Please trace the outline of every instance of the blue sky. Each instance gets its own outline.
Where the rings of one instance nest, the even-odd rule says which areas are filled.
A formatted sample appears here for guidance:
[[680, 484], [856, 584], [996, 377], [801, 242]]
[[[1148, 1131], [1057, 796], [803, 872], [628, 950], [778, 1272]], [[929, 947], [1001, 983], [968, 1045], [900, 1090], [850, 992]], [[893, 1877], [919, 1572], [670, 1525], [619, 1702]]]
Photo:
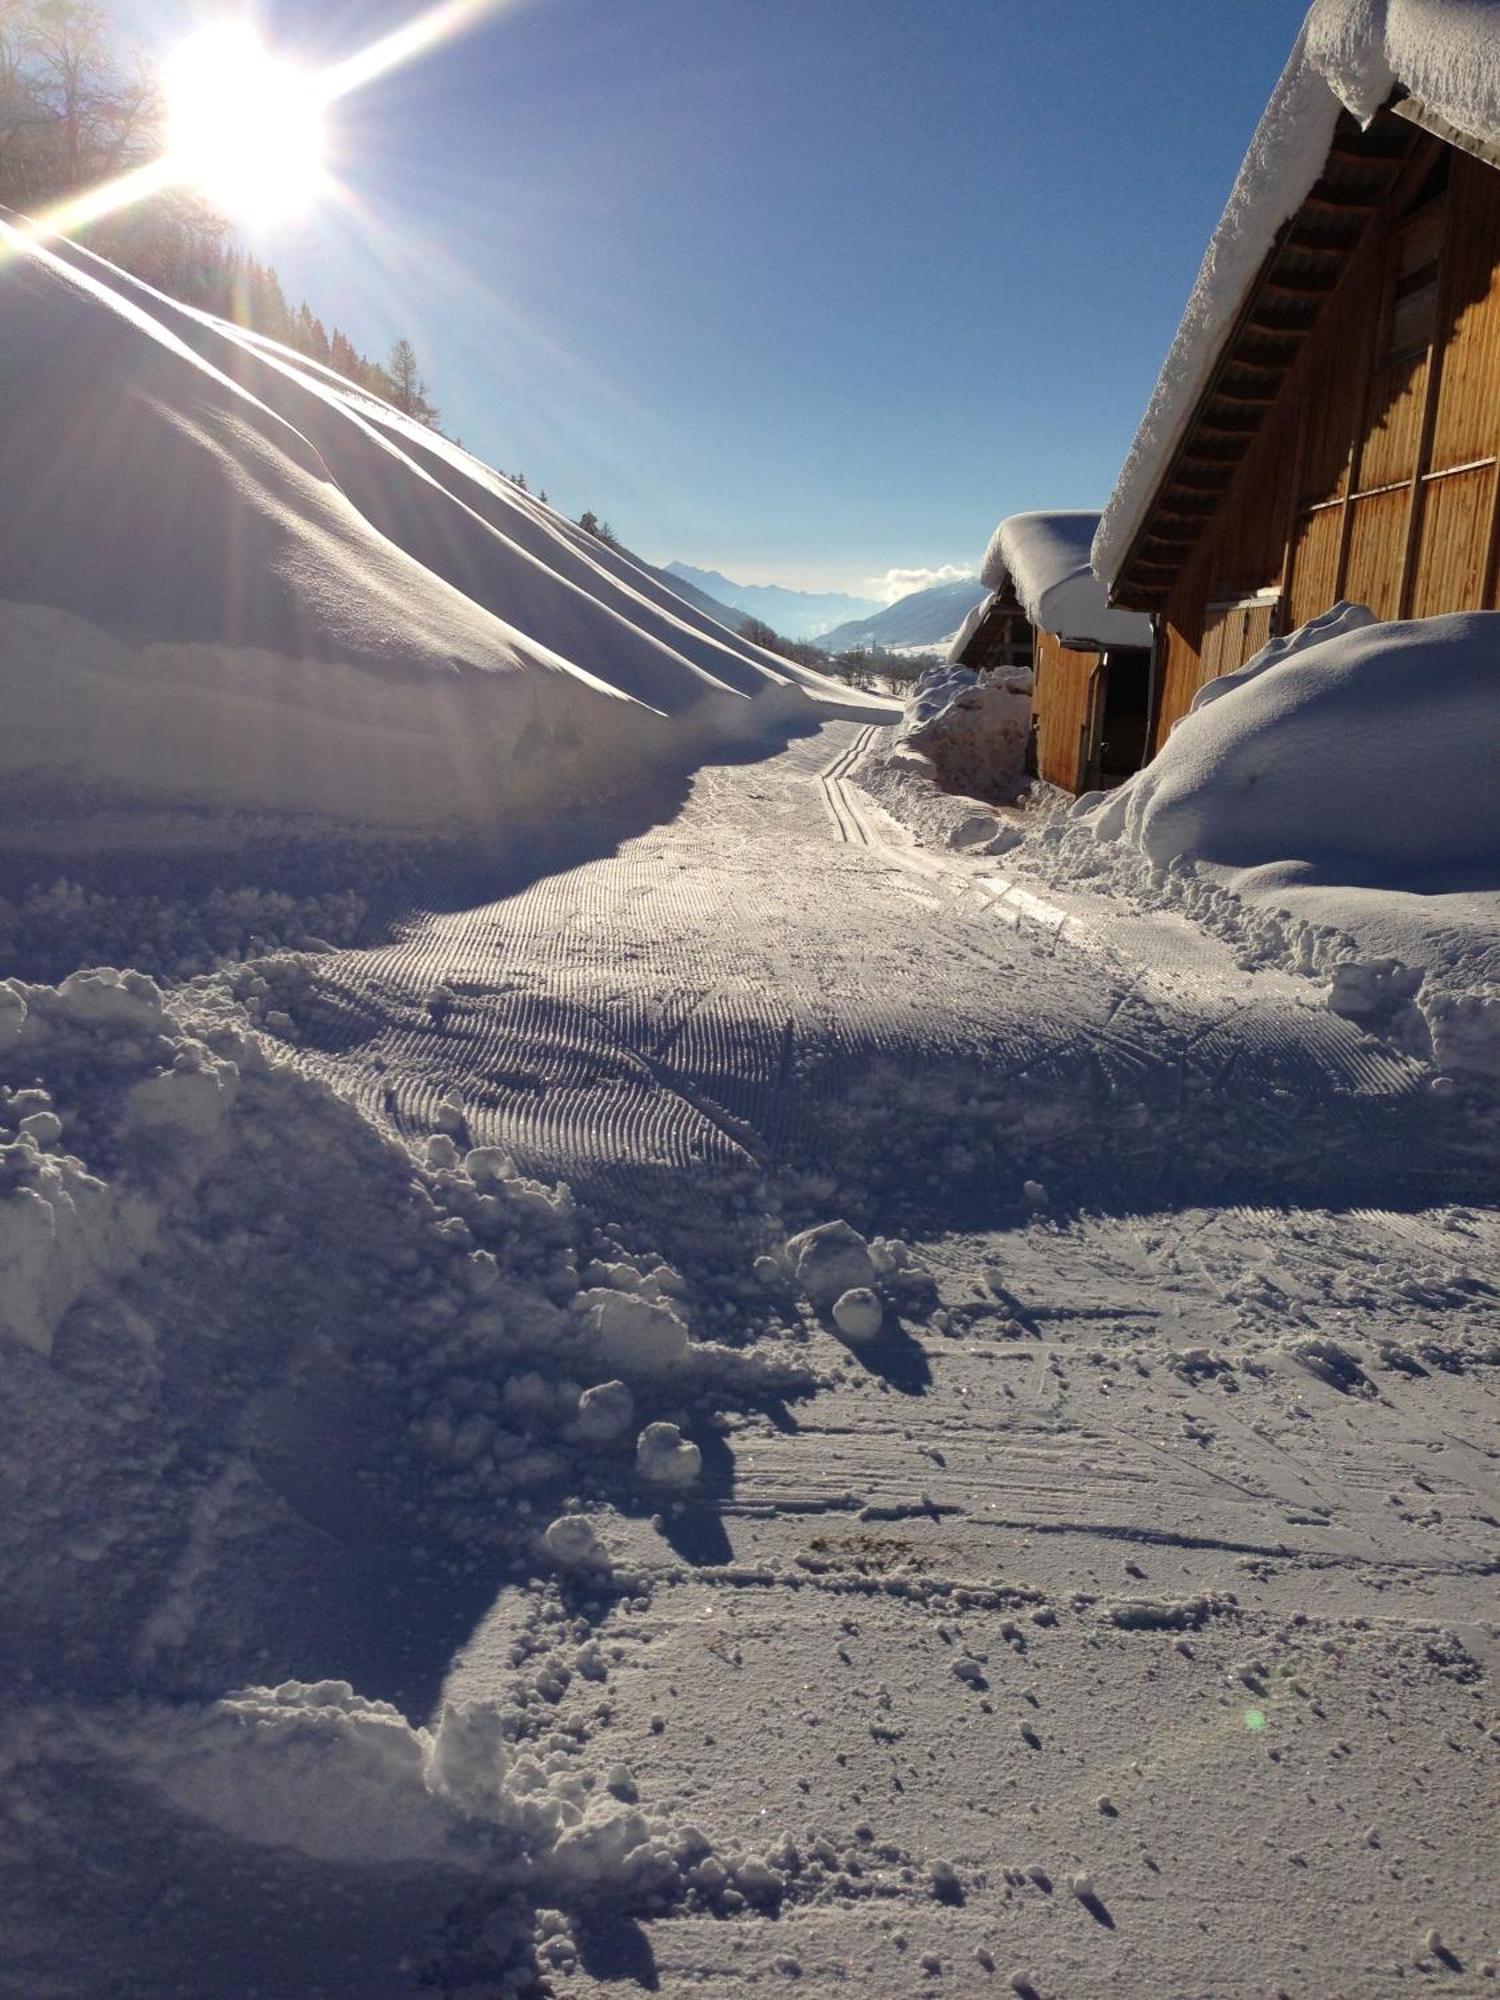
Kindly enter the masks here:
[[[337, 107], [337, 166], [359, 206], [279, 228], [263, 242], [289, 286], [372, 351], [410, 334], [448, 426], [484, 458], [525, 473], [571, 514], [591, 505], [645, 556], [715, 566], [739, 578], [862, 590], [891, 570], [975, 566], [995, 520], [1022, 507], [1101, 505], [1136, 424], [1235, 169], [1301, 21], [1304, 0], [512, 0], [472, 30]], [[412, 9], [268, 0], [267, 29], [321, 58], [348, 54]], [[164, 34], [176, 0], [147, 0]]]

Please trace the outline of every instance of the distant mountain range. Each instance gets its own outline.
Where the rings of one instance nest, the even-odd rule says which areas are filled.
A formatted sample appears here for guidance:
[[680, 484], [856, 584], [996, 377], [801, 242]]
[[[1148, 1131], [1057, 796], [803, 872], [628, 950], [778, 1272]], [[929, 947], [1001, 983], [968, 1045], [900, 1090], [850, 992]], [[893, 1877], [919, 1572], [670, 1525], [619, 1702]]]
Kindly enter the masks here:
[[[810, 593], [773, 585], [745, 585], [719, 574], [673, 560], [660, 573], [701, 609], [707, 608], [723, 618], [726, 608], [739, 618], [753, 616], [762, 620], [780, 635], [794, 639], [816, 639], [839, 623], [882, 611], [881, 601], [834, 593]], [[705, 597], [712, 602], [706, 607], [700, 600]]]
[[893, 647], [928, 644], [935, 645], [955, 633], [971, 609], [989, 594], [976, 576], [943, 583], [912, 593], [867, 617], [855, 617], [823, 633], [818, 643], [833, 652], [856, 646]]

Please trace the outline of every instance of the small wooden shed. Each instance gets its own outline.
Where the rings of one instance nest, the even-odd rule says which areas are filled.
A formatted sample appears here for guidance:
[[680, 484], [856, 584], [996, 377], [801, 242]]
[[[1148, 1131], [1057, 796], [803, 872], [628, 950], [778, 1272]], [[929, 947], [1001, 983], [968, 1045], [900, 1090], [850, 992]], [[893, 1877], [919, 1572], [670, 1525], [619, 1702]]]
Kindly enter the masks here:
[[1488, 129], [1500, 104], [1500, 7], [1487, 0], [1394, 0], [1374, 11], [1353, 0], [1319, 0], [1255, 138], [1093, 548], [1112, 603], [1156, 619], [1158, 674], [1149, 738], [1153, 752], [1205, 682], [1241, 666], [1267, 641], [1347, 598], [1387, 620], [1500, 606], [1500, 135]]
[[1036, 767], [1041, 778], [1075, 794], [1119, 783], [1143, 762], [1150, 697], [1152, 629], [1148, 617], [1108, 606], [1104, 588], [1090, 567], [1089, 552], [1100, 517], [1088, 511], [1023, 513], [1000, 522], [986, 555], [981, 577], [992, 593], [975, 622], [959, 633], [949, 656], [978, 672], [1032, 668]]

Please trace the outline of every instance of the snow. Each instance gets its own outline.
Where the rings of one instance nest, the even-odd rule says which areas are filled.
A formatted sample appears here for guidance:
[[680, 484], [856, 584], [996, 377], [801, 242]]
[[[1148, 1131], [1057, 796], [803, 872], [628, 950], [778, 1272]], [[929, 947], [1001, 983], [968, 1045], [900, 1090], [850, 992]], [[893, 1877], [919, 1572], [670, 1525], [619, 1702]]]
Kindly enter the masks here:
[[1500, 1055], [1490, 1039], [1500, 1014], [1494, 941], [1500, 926], [1500, 834], [1490, 757], [1500, 614], [1483, 612], [1381, 625], [1365, 607], [1341, 604], [1288, 637], [1273, 641], [1242, 669], [1207, 685], [1156, 758], [1114, 793], [1079, 800], [1068, 825], [1142, 858], [1154, 876], [1198, 907], [1217, 893], [1266, 917], [1262, 946], [1326, 972], [1334, 1010], [1394, 1032], [1398, 1018], [1420, 1037], [1414, 1007], [1441, 1062], [1467, 1070], [1495, 1071]]
[[950, 663], [961, 664], [963, 655], [983, 619], [988, 608], [989, 598], [984, 598], [970, 610], [948, 644], [945, 657]]
[[[393, 814], [386, 770], [419, 777], [450, 753], [397, 743], [371, 773], [371, 824], [309, 846], [301, 819], [245, 858], [184, 771], [125, 743], [170, 848], [70, 858], [66, 873], [0, 834], [0, 1985], [72, 1999], [976, 1990], [975, 1965], [1029, 1994], [1285, 1990], [1393, 1994], [1440, 1969], [1492, 1980], [1494, 1655], [1494, 853], [1474, 831], [1485, 619], [1383, 628], [1344, 610], [1200, 701], [1135, 792], [1071, 816], [1042, 798], [989, 812], [934, 791], [934, 758], [795, 689], [775, 727], [713, 746], [691, 719], [765, 704], [732, 686], [703, 698], [662, 652], [621, 640], [620, 675], [686, 691], [671, 719], [593, 665], [509, 625], [495, 669], [443, 649], [469, 618], [477, 647], [505, 618], [482, 598], [602, 604], [629, 629], [726, 644], [569, 527], [441, 439], [80, 262], [100, 305], [100, 358], [157, 397], [134, 398], [233, 476], [206, 478], [311, 648], [259, 667], [206, 638], [337, 758], [339, 720], [318, 722], [328, 660], [353, 686], [498, 679], [583, 730], [612, 713], [623, 765], [664, 744], [697, 761], [619, 811], [564, 802], [562, 744], [531, 740], [557, 846], [411, 847]], [[34, 454], [64, 515], [116, 482], [86, 431], [67, 473]], [[199, 587], [160, 565], [119, 604], [168, 628]], [[971, 729], [972, 682], [923, 690], [921, 728]], [[84, 794], [32, 769], [44, 837]], [[221, 798], [272, 809], [250, 763], [220, 766]], [[1376, 932], [1424, 917], [1425, 958]], [[867, 795], [904, 808], [925, 788], [915, 840]], [[1025, 716], [1025, 680], [999, 683], [1001, 719]], [[1360, 936], [1285, 905], [1322, 897]]]
[[1100, 516], [1083, 511], [1021, 513], [999, 522], [982, 564], [982, 580], [993, 593], [1012, 581], [1023, 610], [1035, 627], [1085, 651], [1106, 646], [1149, 647], [1153, 641], [1149, 617], [1108, 607], [1104, 587], [1090, 565], [1090, 555]]
[[975, 799], [1005, 800], [1013, 797], [1025, 784], [1025, 755], [1031, 720], [1032, 677], [1028, 671], [981, 678], [968, 668], [945, 661], [920, 676], [913, 688], [890, 754], [895, 761], [918, 760], [943, 789]]
[[[0, 751], [0, 804], [11, 838], [93, 847], [122, 837], [160, 844], [164, 815], [262, 813], [318, 830], [444, 832], [485, 825], [556, 794], [619, 784], [649, 765], [692, 757], [694, 736], [806, 726], [821, 698], [858, 708], [860, 699], [749, 645], [458, 449], [282, 349], [176, 305], [73, 246], [40, 247], [0, 217], [0, 284], [9, 359], [3, 387], [8, 472], [0, 509], [0, 691], [8, 721]], [[32, 826], [42, 790], [48, 801], [45, 832]]]
[[797, 1285], [815, 1305], [832, 1307], [839, 1296], [854, 1288], [868, 1288], [876, 1281], [876, 1269], [866, 1240], [846, 1222], [839, 1220], [818, 1225], [791, 1238], [786, 1245], [786, 1262]]
[[884, 1306], [877, 1293], [866, 1286], [856, 1286], [842, 1293], [834, 1302], [832, 1316], [840, 1332], [852, 1341], [869, 1341], [878, 1337], [884, 1324]]
[[1205, 256], [1183, 317], [1093, 542], [1092, 565], [1107, 585], [1114, 582], [1219, 356], [1223, 341], [1282, 224], [1298, 207], [1322, 171], [1341, 109], [1367, 124], [1398, 85], [1459, 130], [1478, 140], [1500, 139], [1500, 7], [1495, 0], [1316, 0], [1253, 137]]
[[702, 1472], [702, 1454], [699, 1445], [684, 1438], [679, 1426], [663, 1419], [646, 1426], [637, 1439], [636, 1462], [641, 1477], [649, 1483], [666, 1486], [683, 1486], [695, 1484]]

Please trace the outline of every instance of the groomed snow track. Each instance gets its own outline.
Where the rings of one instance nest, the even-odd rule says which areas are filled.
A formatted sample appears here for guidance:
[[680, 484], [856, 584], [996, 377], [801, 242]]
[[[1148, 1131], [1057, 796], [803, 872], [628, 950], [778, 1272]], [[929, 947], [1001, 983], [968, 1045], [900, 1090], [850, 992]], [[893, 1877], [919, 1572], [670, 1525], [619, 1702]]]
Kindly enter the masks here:
[[625, 1224], [682, 1225], [681, 1256], [708, 1223], [724, 1226], [769, 1174], [836, 1188], [841, 1206], [915, 1228], [946, 1218], [993, 1219], [1014, 1207], [1024, 1178], [1040, 1177], [1071, 1202], [1313, 1198], [1323, 1183], [1396, 1207], [1459, 1187], [1463, 1172], [1440, 1164], [1438, 1113], [1419, 1069], [1324, 1011], [1308, 985], [1237, 970], [1227, 952], [1174, 919], [1133, 919], [1092, 898], [1061, 912], [984, 871], [915, 849], [847, 776], [875, 732], [835, 722], [770, 759], [704, 767], [680, 812], [636, 833], [512, 889], [454, 873], [397, 924], [395, 942], [319, 960], [315, 996], [296, 1023], [303, 1057], [408, 1136], [438, 1129], [445, 1095], [461, 1094], [469, 1142], [505, 1146], [529, 1172], [568, 1179], [580, 1195]]

